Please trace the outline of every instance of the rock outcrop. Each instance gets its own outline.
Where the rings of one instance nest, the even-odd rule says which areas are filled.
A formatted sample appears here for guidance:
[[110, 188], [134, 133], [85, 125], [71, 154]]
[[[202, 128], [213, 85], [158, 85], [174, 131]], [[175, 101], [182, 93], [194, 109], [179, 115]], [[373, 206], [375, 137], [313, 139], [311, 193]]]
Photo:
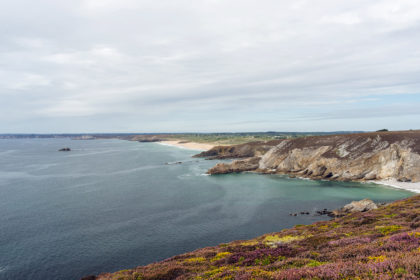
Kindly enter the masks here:
[[364, 200], [357, 201], [353, 201], [340, 209], [339, 209], [332, 211], [331, 216], [337, 217], [341, 217], [351, 213], [360, 212], [364, 212], [378, 208], [377, 206], [372, 200], [368, 199], [362, 199]]
[[[250, 159], [219, 164], [209, 170], [208, 174], [222, 174], [230, 172], [253, 171], [263, 173], [283, 174], [314, 179], [322, 179], [346, 181], [360, 181], [388, 179], [392, 178], [399, 181], [412, 182], [420, 182], [420, 131], [404, 131], [402, 132], [382, 132], [324, 136], [316, 136], [282, 140], [275, 146], [262, 155], [254, 156]], [[217, 158], [217, 154], [210, 157]], [[258, 160], [258, 166], [254, 163]], [[246, 164], [250, 161], [254, 164]]]
[[253, 157], [247, 159], [241, 160], [237, 160], [233, 162], [230, 164], [220, 163], [215, 166], [208, 171], [209, 174], [221, 174], [234, 173], [248, 171], [252, 171], [258, 168], [259, 166], [260, 158], [258, 157]]
[[57, 151], [64, 152], [68, 152], [72, 150], [68, 147], [64, 147], [66, 148], [62, 148]]

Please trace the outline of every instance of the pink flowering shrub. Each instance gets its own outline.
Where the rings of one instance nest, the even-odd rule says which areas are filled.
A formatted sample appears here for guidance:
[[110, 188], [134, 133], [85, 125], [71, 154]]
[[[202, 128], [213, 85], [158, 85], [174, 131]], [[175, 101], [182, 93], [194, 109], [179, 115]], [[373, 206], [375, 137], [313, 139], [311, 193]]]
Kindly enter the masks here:
[[99, 275], [97, 279], [145, 280], [158, 279], [237, 279], [241, 280], [250, 279], [338, 279], [420, 279], [420, 196], [416, 196], [364, 213], [356, 213], [329, 221], [320, 222], [305, 226], [301, 225], [277, 233], [273, 233], [247, 241], [237, 241], [213, 247], [204, 248], [193, 252], [173, 257], [158, 263], [110, 274]]

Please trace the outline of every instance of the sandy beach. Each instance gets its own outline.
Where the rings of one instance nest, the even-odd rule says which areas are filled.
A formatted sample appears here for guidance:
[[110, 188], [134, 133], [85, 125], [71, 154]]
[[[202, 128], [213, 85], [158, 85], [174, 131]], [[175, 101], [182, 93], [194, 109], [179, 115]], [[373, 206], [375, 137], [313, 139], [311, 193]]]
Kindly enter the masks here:
[[214, 147], [216, 145], [206, 143], [186, 142], [178, 140], [173, 140], [175, 141], [163, 141], [157, 142], [163, 145], [173, 146], [182, 148], [200, 151], [205, 151], [210, 149]]
[[396, 188], [402, 189], [410, 191], [417, 193], [420, 193], [420, 182], [413, 183], [411, 182], [400, 182], [394, 179], [389, 179], [385, 180], [381, 180], [371, 181], [377, 184], [380, 184], [390, 186]]

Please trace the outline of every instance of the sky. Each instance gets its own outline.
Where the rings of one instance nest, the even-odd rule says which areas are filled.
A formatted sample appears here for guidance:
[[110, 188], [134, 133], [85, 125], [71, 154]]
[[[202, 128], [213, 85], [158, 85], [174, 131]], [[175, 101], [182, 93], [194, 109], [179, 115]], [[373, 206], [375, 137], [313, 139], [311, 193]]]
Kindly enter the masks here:
[[253, 0], [74, 0], [70, 1], [44, 0], [0, 0], [0, 133], [83, 133], [106, 132], [199, 132], [376, 130], [386, 128], [392, 130], [420, 129], [420, 1], [416, 0], [345, 0]]

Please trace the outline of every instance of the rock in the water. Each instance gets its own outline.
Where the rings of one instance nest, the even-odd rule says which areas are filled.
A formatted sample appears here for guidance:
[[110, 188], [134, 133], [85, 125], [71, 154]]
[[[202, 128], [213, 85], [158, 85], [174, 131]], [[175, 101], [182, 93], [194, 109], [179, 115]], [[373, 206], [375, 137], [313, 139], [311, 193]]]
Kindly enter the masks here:
[[64, 152], [62, 151], [67, 152], [72, 150], [68, 147], [64, 147], [66, 148], [62, 148], [57, 151], [61, 151]]
[[97, 277], [93, 275], [88, 275], [90, 276], [86, 276], [82, 278], [80, 279], [82, 280], [96, 280], [97, 278]]
[[350, 213], [360, 212], [364, 212], [378, 208], [377, 206], [372, 200], [368, 199], [364, 199], [359, 201], [354, 201], [344, 206], [343, 208], [332, 211], [332, 214], [336, 217], [340, 217]]

